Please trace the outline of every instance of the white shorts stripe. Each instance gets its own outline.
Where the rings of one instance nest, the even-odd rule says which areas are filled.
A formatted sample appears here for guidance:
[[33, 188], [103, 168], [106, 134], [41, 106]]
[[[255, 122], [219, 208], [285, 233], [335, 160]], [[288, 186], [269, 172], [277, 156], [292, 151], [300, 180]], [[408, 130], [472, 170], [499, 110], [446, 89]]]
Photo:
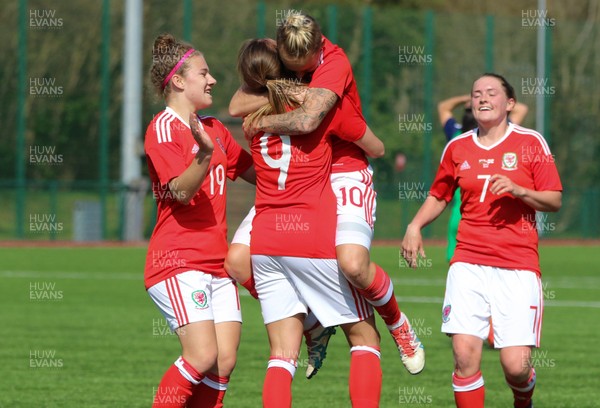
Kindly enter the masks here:
[[350, 287], [358, 312], [359, 310], [359, 315], [361, 319], [366, 319], [370, 314], [369, 309], [370, 311], [369, 306], [364, 297], [360, 294], [356, 288], [351, 285], [348, 287]]
[[364, 319], [364, 311], [361, 304], [359, 294], [358, 294], [356, 289], [352, 286], [350, 286], [350, 290], [354, 301], [357, 312], [360, 319]]
[[176, 289], [176, 293], [178, 296], [179, 303], [180, 305], [180, 309], [182, 316], [184, 324], [188, 324], [189, 320], [183, 297], [182, 292], [180, 288], [180, 284], [178, 279], [173, 279], [174, 284]]
[[[373, 187], [373, 179], [372, 168], [370, 167], [361, 170], [352, 172], [338, 173], [332, 173], [331, 178], [332, 188], [336, 196], [337, 202], [337, 223], [336, 246], [347, 244], [352, 244], [361, 245], [369, 249], [371, 245], [376, 208], [376, 193]], [[363, 224], [368, 231], [363, 231]]]
[[165, 282], [165, 286], [167, 291], [167, 295], [171, 305], [171, 309], [172, 309], [176, 319], [178, 328], [182, 326], [178, 308], [176, 303], [171, 284], [170, 279], [166, 279]]
[[167, 289], [171, 294], [171, 302], [173, 306], [178, 323], [180, 327], [188, 324], [187, 316], [183, 307], [183, 300], [181, 297], [181, 293], [178, 286], [177, 280], [174, 277], [167, 279], [166, 285], [167, 283]]
[[372, 187], [371, 181], [369, 184], [371, 187], [366, 189], [365, 200], [365, 219], [372, 229], [374, 226], [374, 215], [375, 213], [374, 208], [376, 196], [376, 192]]

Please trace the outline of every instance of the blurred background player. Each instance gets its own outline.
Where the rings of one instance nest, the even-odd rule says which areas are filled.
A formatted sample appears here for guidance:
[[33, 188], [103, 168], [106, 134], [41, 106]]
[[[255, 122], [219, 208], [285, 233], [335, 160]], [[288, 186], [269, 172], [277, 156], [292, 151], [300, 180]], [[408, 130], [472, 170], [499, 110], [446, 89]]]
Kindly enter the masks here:
[[[471, 94], [465, 94], [452, 97], [442, 101], [437, 105], [440, 122], [443, 127], [447, 142], [459, 135], [477, 127], [477, 123], [474, 117], [471, 107]], [[461, 217], [460, 200], [460, 189], [457, 188], [451, 203], [451, 211], [448, 224], [447, 233], [447, 245], [446, 258], [448, 263], [452, 259], [456, 246], [456, 238]], [[528, 106], [520, 102], [515, 102], [514, 108], [509, 114], [509, 121], [518, 125], [522, 123], [528, 111]], [[461, 123], [457, 122], [453, 115], [453, 111], [461, 105], [464, 107]], [[488, 338], [488, 345], [493, 348], [494, 346], [494, 337], [492, 323], [490, 320], [490, 328]]]
[[[379, 338], [371, 308], [345, 279], [340, 279], [335, 254], [335, 199], [329, 177], [331, 166], [331, 132], [353, 141], [359, 140], [366, 145], [367, 149], [381, 147], [382, 143], [368, 130], [360, 112], [353, 105], [340, 103], [324, 120], [316, 131], [306, 135], [294, 136], [261, 133], [251, 138], [251, 149], [257, 172], [256, 213], [253, 219], [251, 245], [252, 265], [263, 316], [269, 338], [271, 354], [263, 388], [263, 407], [283, 408], [291, 406], [291, 383], [294, 376], [302, 337], [305, 317], [309, 307], [326, 326], [341, 325], [351, 346], [349, 389], [352, 407], [378, 407], [381, 387], [381, 372], [379, 350]], [[246, 84], [262, 83], [268, 90], [271, 103], [251, 114], [251, 118], [285, 111], [299, 104], [291, 97], [284, 90], [295, 86], [289, 81], [276, 81], [267, 79], [280, 76], [277, 66], [279, 62], [274, 40], [250, 40], [243, 45], [239, 55], [239, 70]]]
[[153, 62], [150, 73], [152, 84], [165, 101], [166, 108], [155, 116], [147, 128], [144, 145], [151, 180], [158, 207], [156, 224], [149, 243], [144, 278], [148, 293], [165, 318], [169, 326], [178, 336], [182, 349], [181, 355], [165, 373], [156, 391], [153, 407], [221, 407], [231, 372], [234, 368], [241, 330], [241, 315], [236, 284], [226, 274], [223, 264], [227, 249], [226, 198], [226, 176], [232, 180], [239, 176], [255, 184], [255, 174], [250, 155], [239, 146], [221, 122], [211, 117], [198, 117], [195, 111], [212, 106], [212, 89], [216, 83], [202, 53], [168, 34], [156, 37], [153, 48]]
[[[395, 296], [391, 279], [381, 267], [370, 261], [370, 249], [375, 218], [376, 196], [372, 181], [373, 173], [363, 150], [355, 144], [338, 138], [333, 138], [332, 186], [337, 198], [337, 219], [336, 250], [339, 266], [343, 274], [357, 290], [380, 314], [392, 336], [400, 353], [403, 364], [411, 374], [417, 374], [423, 370], [425, 362], [425, 352], [408, 319], [399, 309]], [[244, 130], [251, 135], [259, 131], [290, 135], [299, 135], [314, 131], [337, 102], [346, 98], [360, 112], [360, 100], [349, 60], [342, 49], [323, 36], [317, 22], [310, 16], [300, 13], [290, 13], [277, 30], [277, 49], [284, 66], [296, 75], [298, 79], [309, 83], [302, 107], [283, 114], [264, 116], [257, 120], [245, 119]], [[334, 333], [333, 328], [325, 328], [317, 322], [306, 331], [309, 359], [307, 377], [313, 376], [321, 365], [330, 335]], [[255, 109], [264, 104], [267, 96], [245, 92], [243, 86], [234, 96], [230, 104], [230, 113], [235, 116], [242, 116], [247, 113], [249, 108]]]
[[483, 339], [488, 335], [490, 316], [494, 320], [495, 345], [500, 351], [500, 362], [507, 382], [513, 393], [515, 407], [530, 407], [537, 376], [531, 362], [531, 347], [539, 347], [543, 308], [535, 211], [558, 211], [562, 203], [562, 187], [554, 161], [547, 144], [538, 132], [509, 123], [508, 116], [516, 101], [515, 90], [501, 75], [485, 73], [472, 84], [471, 105], [478, 127], [451, 140], [445, 148], [429, 195], [407, 228], [402, 245], [404, 258], [415, 267], [418, 256], [425, 257], [421, 230], [439, 216], [452, 198], [455, 188], [461, 187], [462, 218], [458, 234], [457, 245], [448, 273], [442, 317], [442, 331], [452, 336], [455, 370], [452, 376], [456, 407], [480, 408], [484, 406], [485, 391], [483, 378], [480, 369]]

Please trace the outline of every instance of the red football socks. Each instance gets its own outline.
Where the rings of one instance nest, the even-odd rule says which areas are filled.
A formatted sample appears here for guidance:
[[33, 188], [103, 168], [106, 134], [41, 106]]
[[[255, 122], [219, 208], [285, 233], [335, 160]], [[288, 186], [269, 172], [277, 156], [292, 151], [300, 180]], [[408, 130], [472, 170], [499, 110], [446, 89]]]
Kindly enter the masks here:
[[349, 383], [349, 389], [351, 402], [353, 408], [375, 408], [379, 407], [382, 379], [382, 373], [380, 361], [380, 354], [378, 349], [366, 346], [355, 346], [351, 348], [351, 357]]
[[184, 408], [192, 394], [194, 388], [205, 376], [198, 372], [186, 361], [180, 356], [171, 367], [166, 372], [161, 380], [155, 395], [152, 408]]
[[469, 377], [460, 377], [453, 373], [453, 385], [455, 400], [457, 408], [484, 408], [485, 390], [482, 374], [479, 370], [477, 373]]
[[365, 289], [358, 289], [359, 293], [371, 304], [379, 314], [389, 328], [395, 328], [398, 324], [401, 315], [399, 307], [394, 294], [393, 285], [389, 276], [379, 265], [375, 265], [376, 271], [373, 282]]
[[512, 382], [507, 379], [506, 380], [509, 386], [512, 390], [514, 397], [514, 407], [521, 408], [525, 408], [530, 405], [536, 382], [536, 372], [532, 367], [530, 375], [528, 380], [522, 383], [516, 383]]
[[227, 388], [229, 380], [229, 377], [221, 377], [211, 373], [209, 373], [194, 389], [192, 396], [188, 401], [186, 408], [223, 408], [223, 401]]
[[287, 408], [291, 407], [292, 398], [291, 387], [292, 382], [296, 369], [296, 361], [294, 360], [276, 357], [271, 357], [269, 361], [264, 383], [263, 388], [263, 408]]
[[255, 287], [255, 282], [253, 274], [251, 274], [250, 278], [241, 284], [243, 287], [247, 289], [251, 296], [255, 298], [256, 299], [258, 299], [258, 294]]

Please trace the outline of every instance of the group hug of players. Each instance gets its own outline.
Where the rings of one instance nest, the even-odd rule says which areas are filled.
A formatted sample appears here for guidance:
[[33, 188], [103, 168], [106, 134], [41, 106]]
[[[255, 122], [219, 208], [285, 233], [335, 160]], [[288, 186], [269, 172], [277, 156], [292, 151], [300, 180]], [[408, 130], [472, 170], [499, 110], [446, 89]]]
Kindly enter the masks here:
[[[156, 390], [153, 407], [221, 407], [236, 362], [242, 323], [237, 281], [259, 300], [270, 344], [270, 355], [263, 384], [263, 407], [292, 407], [291, 387], [303, 341], [308, 347], [307, 378], [313, 377], [321, 367], [329, 339], [339, 326], [350, 344], [349, 394], [352, 407], [379, 407], [381, 388], [380, 340], [372, 309], [380, 315], [399, 351], [402, 363], [411, 374], [419, 374], [425, 367], [425, 351], [406, 315], [400, 310], [389, 275], [369, 258], [377, 203], [369, 159], [384, 156], [384, 145], [365, 123], [351, 66], [343, 50], [323, 36], [315, 19], [303, 13], [291, 13], [277, 29], [277, 38], [246, 40], [238, 53], [238, 69], [242, 84], [230, 101], [230, 114], [242, 117], [251, 155], [242, 148], [218, 119], [196, 114], [212, 105], [212, 91], [216, 83], [202, 52], [166, 33], [155, 39], [150, 80], [167, 107], [148, 124], [144, 143], [149, 173], [158, 206], [156, 225], [150, 239], [144, 277], [146, 290], [180, 340], [182, 355], [168, 368]], [[507, 121], [517, 99], [513, 87], [499, 74], [484, 74], [473, 82], [470, 103], [477, 127], [457, 136], [446, 145], [429, 195], [406, 229], [401, 254], [412, 267], [425, 255], [420, 230], [439, 216], [460, 187], [460, 221], [455, 252], [451, 260], [442, 312], [442, 331], [451, 336], [455, 362], [452, 384], [457, 407], [484, 407], [484, 382], [480, 370], [482, 347], [493, 319], [494, 346], [500, 350], [501, 364], [516, 407], [531, 407], [536, 375], [530, 361], [531, 348], [539, 346], [543, 306], [534, 212], [559, 210], [562, 186], [548, 146], [540, 134]], [[240, 177], [256, 186], [255, 204], [229, 244], [227, 240], [226, 203], [227, 180]]]

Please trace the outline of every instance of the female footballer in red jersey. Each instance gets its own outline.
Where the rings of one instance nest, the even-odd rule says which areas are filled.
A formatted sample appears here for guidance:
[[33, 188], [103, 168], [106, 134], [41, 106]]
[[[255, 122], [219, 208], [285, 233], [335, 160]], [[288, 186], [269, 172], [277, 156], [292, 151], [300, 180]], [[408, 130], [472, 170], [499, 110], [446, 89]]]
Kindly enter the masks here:
[[562, 187], [553, 157], [543, 137], [537, 132], [508, 122], [508, 115], [516, 103], [515, 90], [501, 75], [486, 73], [474, 82], [471, 93], [472, 110], [479, 127], [454, 138], [445, 147], [439, 168], [428, 197], [407, 228], [402, 246], [405, 259], [415, 267], [418, 256], [424, 256], [421, 229], [437, 218], [451, 199], [457, 186], [461, 191], [461, 219], [458, 230], [456, 248], [448, 274], [442, 317], [442, 331], [452, 337], [455, 365], [453, 388], [457, 407], [484, 407], [484, 383], [480, 368], [483, 341], [488, 335], [490, 316], [493, 322], [495, 348], [500, 349], [500, 360], [506, 380], [513, 393], [515, 407], [530, 407], [536, 379], [535, 371], [531, 364], [531, 347], [539, 347], [543, 307], [538, 250], [538, 238], [535, 217], [535, 211], [554, 212], [561, 208]]
[[[381, 267], [370, 261], [370, 249], [375, 218], [376, 196], [372, 181], [373, 173], [363, 150], [356, 144], [334, 136], [331, 183], [337, 198], [337, 219], [336, 252], [340, 268], [346, 278], [377, 311], [385, 322], [397, 346], [406, 369], [412, 374], [418, 374], [423, 370], [425, 362], [424, 348], [411, 326], [407, 317], [400, 310], [396, 301], [390, 277]], [[346, 99], [360, 111], [360, 100], [350, 64], [343, 50], [324, 37], [316, 21], [310, 16], [300, 13], [291, 13], [278, 29], [277, 44], [279, 55], [286, 68], [310, 85], [301, 108], [284, 114], [265, 116], [256, 121], [246, 120], [244, 126], [249, 134], [264, 131], [293, 135], [305, 134], [317, 128], [325, 116], [339, 100]], [[323, 328], [318, 322], [307, 331], [307, 343], [311, 360], [307, 369], [307, 377], [311, 377], [321, 365], [329, 337], [334, 333], [334, 328]], [[241, 115], [265, 103], [265, 96], [246, 92], [242, 87], [234, 96], [230, 105], [230, 114]]]
[[[331, 164], [331, 133], [338, 134], [353, 142], [358, 140], [368, 148], [381, 142], [368, 130], [361, 114], [353, 105], [340, 103], [323, 121], [316, 131], [300, 137], [262, 133], [251, 139], [251, 149], [257, 172], [256, 214], [252, 222], [252, 237], [251, 241], [252, 265], [264, 320], [269, 337], [271, 353], [263, 390], [263, 403], [265, 407], [291, 407], [291, 383], [295, 372], [305, 317], [309, 307], [326, 326], [341, 325], [351, 346], [350, 397], [354, 407], [378, 407], [381, 384], [381, 371], [379, 357], [379, 336], [375, 328], [372, 310], [365, 301], [344, 279], [340, 279], [335, 256], [335, 212], [336, 202], [329, 179]], [[239, 57], [239, 70], [246, 84], [263, 84], [268, 90], [272, 103], [251, 114], [258, 117], [273, 112], [282, 112], [293, 106], [294, 98], [288, 98], [285, 89], [294, 86], [289, 80], [276, 81], [268, 79], [280, 77], [279, 61], [274, 40], [250, 40], [242, 47]]]
[[195, 111], [210, 107], [212, 103], [211, 90], [216, 83], [202, 53], [168, 34], [156, 38], [153, 48], [153, 62], [150, 73], [152, 83], [167, 105], [166, 109], [155, 116], [145, 132], [145, 149], [149, 172], [158, 207], [157, 221], [149, 243], [144, 278], [148, 293], [180, 340], [183, 353], [164, 375], [156, 391], [153, 407], [222, 407], [229, 376], [234, 369], [241, 330], [241, 316], [236, 285], [226, 273], [223, 265], [227, 250], [225, 209], [226, 199], [226, 177], [233, 180], [239, 176], [252, 183], [256, 181], [251, 156], [239, 146], [221, 122], [211, 117], [199, 117]]

